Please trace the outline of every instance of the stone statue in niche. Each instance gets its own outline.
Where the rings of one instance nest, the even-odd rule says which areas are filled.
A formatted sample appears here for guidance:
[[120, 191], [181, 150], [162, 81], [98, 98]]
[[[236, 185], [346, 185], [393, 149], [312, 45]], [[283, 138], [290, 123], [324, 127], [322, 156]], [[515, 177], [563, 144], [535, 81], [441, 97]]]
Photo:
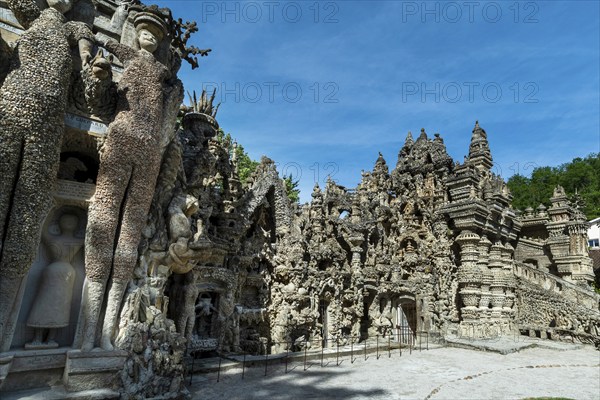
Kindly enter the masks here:
[[34, 329], [34, 339], [29, 343], [25, 344], [26, 349], [58, 348], [58, 343], [54, 340], [57, 330], [69, 325], [73, 288], [76, 272], [72, 264], [74, 257], [83, 246], [84, 238], [77, 236], [77, 229], [79, 225], [79, 217], [67, 212], [60, 216], [58, 223], [58, 232], [54, 233], [49, 229], [45, 229], [42, 233], [42, 242], [46, 247], [52, 262], [44, 268], [34, 303], [28, 317], [27, 325]]
[[196, 276], [194, 271], [191, 271], [186, 274], [179, 276], [175, 279], [179, 280], [183, 279], [183, 284], [177, 288], [180, 302], [177, 306], [174, 303], [172, 309], [176, 315], [175, 319], [177, 331], [182, 334], [190, 345], [193, 332], [196, 315], [195, 308], [196, 303], [199, 293], [199, 289], [196, 283]]
[[201, 295], [197, 300], [196, 307], [195, 305], [196, 317], [195, 327], [194, 329], [198, 336], [202, 338], [206, 338], [210, 337], [211, 333], [211, 329], [212, 311], [217, 311], [217, 309], [213, 306], [212, 301], [212, 297], [207, 293]]
[[12, 51], [10, 63], [12, 69], [6, 77], [0, 90], [0, 191], [0, 352], [9, 350], [24, 289], [24, 281], [36, 254], [43, 222], [52, 204], [51, 195], [55, 182], [59, 161], [59, 154], [64, 128], [64, 116], [72, 66], [71, 47], [78, 46], [81, 57], [84, 61], [90, 52], [93, 35], [85, 23], [67, 22], [63, 14], [71, 8], [73, 0], [47, 0], [48, 8], [41, 10], [34, 0], [6, 0], [7, 4], [19, 22], [26, 30], [19, 39], [17, 45], [18, 51]]
[[165, 140], [163, 136], [163, 119], [167, 119], [175, 103], [175, 112], [182, 99], [182, 92], [176, 90], [180, 82], [170, 83], [171, 73], [154, 55], [160, 44], [168, 33], [167, 26], [162, 15], [150, 12], [141, 12], [136, 15], [134, 22], [140, 49], [136, 50], [113, 41], [102, 43], [105, 48], [116, 56], [124, 65], [124, 71], [118, 86], [118, 95], [115, 118], [109, 127], [100, 162], [95, 195], [90, 205], [86, 238], [86, 282], [82, 350], [89, 351], [94, 347], [96, 328], [109, 276], [112, 276], [102, 331], [101, 347], [106, 350], [114, 349], [112, 343], [124, 293], [137, 261], [137, 249], [150, 206], [159, 171]]

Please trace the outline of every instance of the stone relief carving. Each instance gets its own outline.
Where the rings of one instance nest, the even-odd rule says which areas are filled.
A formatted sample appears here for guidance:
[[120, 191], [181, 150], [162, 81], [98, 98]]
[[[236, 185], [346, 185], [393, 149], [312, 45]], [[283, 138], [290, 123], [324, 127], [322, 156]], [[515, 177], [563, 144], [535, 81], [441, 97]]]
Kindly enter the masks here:
[[[42, 269], [39, 290], [26, 319], [35, 332], [29, 348], [54, 348], [53, 333], [70, 322], [67, 304], [73, 302], [72, 255], [63, 249], [79, 250], [83, 243], [74, 231], [75, 215], [63, 214], [60, 233], [41, 229], [48, 209], [60, 151], [66, 102], [72, 110], [110, 122], [106, 139], [98, 140], [68, 132], [60, 179], [87, 181], [85, 195], [77, 202], [85, 209], [97, 168], [95, 143], [100, 146], [96, 193], [90, 205], [85, 244], [86, 282], [74, 349], [78, 357], [126, 358], [117, 380], [124, 397], [174, 396], [183, 392], [183, 359], [192, 352], [213, 351], [279, 352], [367, 339], [375, 335], [393, 335], [399, 341], [424, 330], [434, 337], [455, 334], [486, 338], [526, 331], [556, 339], [600, 343], [598, 297], [589, 288], [592, 267], [585, 251], [585, 219], [559, 186], [553, 194], [550, 208], [527, 209], [522, 216], [510, 207], [511, 196], [503, 180], [491, 172], [492, 160], [485, 130], [476, 122], [464, 162], [453, 162], [439, 133], [430, 138], [423, 129], [415, 141], [410, 131], [392, 171], [381, 154], [356, 188], [350, 190], [329, 180], [323, 189], [316, 184], [310, 205], [290, 205], [273, 161], [265, 157], [247, 182], [240, 182], [234, 144], [217, 140], [215, 95], [203, 94], [180, 112], [181, 126], [175, 126], [184, 91], [176, 75], [182, 58], [194, 63], [209, 52], [186, 46], [196, 24], [172, 20], [171, 12], [125, 0], [110, 4], [94, 25], [96, 39], [87, 28], [62, 16], [72, 2], [52, 0], [43, 12], [31, 0], [6, 1], [27, 30], [19, 40], [19, 53], [0, 38], [0, 95], [0, 158], [1, 176], [0, 213], [0, 264], [0, 351], [8, 351], [26, 278], [41, 234], [52, 260]], [[75, 13], [91, 21], [99, 12], [88, 2]], [[71, 48], [79, 48], [82, 71], [72, 71]], [[95, 161], [86, 164], [71, 153], [79, 148]], [[92, 44], [106, 48], [93, 53]], [[24, 109], [15, 106], [23, 98]]]

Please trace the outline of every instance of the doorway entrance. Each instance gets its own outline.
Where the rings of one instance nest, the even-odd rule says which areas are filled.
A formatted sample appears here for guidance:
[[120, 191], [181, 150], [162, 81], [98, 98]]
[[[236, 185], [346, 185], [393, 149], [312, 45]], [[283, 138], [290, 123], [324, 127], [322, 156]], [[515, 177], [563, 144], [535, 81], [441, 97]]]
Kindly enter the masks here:
[[395, 339], [402, 344], [407, 344], [414, 343], [417, 329], [417, 318], [416, 303], [414, 299], [404, 298], [397, 300], [394, 313], [395, 335]]
[[328, 334], [329, 328], [328, 324], [329, 320], [329, 302], [325, 300], [320, 300], [319, 305], [319, 315], [318, 322], [321, 326], [322, 347], [328, 347]]

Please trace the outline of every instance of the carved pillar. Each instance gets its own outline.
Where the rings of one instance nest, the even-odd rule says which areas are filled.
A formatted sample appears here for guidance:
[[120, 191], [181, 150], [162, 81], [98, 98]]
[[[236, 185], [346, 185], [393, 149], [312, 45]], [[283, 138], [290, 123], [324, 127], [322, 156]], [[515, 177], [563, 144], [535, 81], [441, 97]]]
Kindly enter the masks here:
[[501, 330], [503, 334], [509, 334], [512, 330], [512, 322], [515, 311], [513, 308], [515, 300], [515, 296], [516, 280], [514, 276], [514, 248], [510, 243], [506, 243], [504, 247], [503, 256], [504, 265], [503, 268], [504, 273], [505, 295], [502, 307], [502, 317], [503, 321], [501, 325]]
[[477, 234], [467, 230], [462, 232], [455, 240], [460, 246], [460, 255], [461, 263], [458, 271], [459, 293], [461, 297], [463, 305], [461, 309], [461, 335], [466, 336], [475, 336], [475, 327], [478, 323], [479, 317], [478, 307], [481, 299], [482, 272], [478, 263], [478, 257], [479, 253], [477, 248], [480, 238]]
[[479, 255], [478, 264], [482, 272], [481, 298], [479, 304], [479, 309], [480, 318], [486, 318], [490, 316], [489, 307], [492, 298], [490, 289], [493, 279], [492, 271], [488, 268], [489, 258], [489, 251], [492, 244], [484, 234], [478, 244], [478, 249]]
[[352, 257], [351, 263], [352, 269], [352, 282], [355, 294], [354, 299], [355, 309], [360, 312], [353, 324], [352, 334], [357, 337], [360, 333], [360, 326], [361, 322], [360, 320], [367, 310], [363, 310], [363, 306], [364, 293], [363, 295], [364, 283], [361, 258], [363, 250], [361, 246], [364, 240], [363, 235], [353, 235], [349, 239], [351, 245]]
[[501, 318], [502, 307], [505, 296], [505, 275], [503, 270], [504, 262], [502, 257], [502, 253], [505, 249], [503, 245], [499, 242], [497, 242], [491, 246], [489, 267], [492, 273], [493, 280], [490, 286], [492, 310], [491, 316], [493, 320], [497, 320]]

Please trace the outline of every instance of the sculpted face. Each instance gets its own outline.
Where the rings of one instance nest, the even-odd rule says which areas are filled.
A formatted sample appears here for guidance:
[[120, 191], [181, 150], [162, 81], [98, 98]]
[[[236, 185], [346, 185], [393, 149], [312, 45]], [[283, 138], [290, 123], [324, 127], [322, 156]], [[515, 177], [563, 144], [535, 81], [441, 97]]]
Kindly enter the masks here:
[[158, 45], [158, 40], [155, 35], [148, 30], [144, 29], [140, 29], [138, 33], [138, 41], [141, 48], [151, 53], [152, 53], [157, 49]]
[[55, 9], [63, 14], [70, 10], [73, 4], [73, 0], [47, 0], [47, 2], [48, 6]]

